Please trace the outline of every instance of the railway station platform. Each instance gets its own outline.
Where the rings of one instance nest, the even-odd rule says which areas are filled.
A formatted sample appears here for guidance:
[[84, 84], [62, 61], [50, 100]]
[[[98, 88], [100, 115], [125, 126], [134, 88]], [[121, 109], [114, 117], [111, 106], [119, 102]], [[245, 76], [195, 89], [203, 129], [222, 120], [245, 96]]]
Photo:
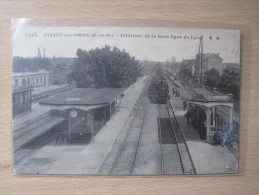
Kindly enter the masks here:
[[237, 151], [233, 151], [232, 152], [233, 148], [214, 145], [212, 145], [201, 139], [199, 134], [197, 130], [190, 124], [188, 124], [186, 119], [184, 115], [188, 110], [184, 111], [183, 104], [183, 98], [179, 97], [172, 96], [170, 100], [172, 104], [179, 123], [183, 132], [192, 158], [197, 172], [198, 174], [215, 173], [220, 173], [218, 172], [227, 173], [234, 173], [237, 171], [238, 167], [236, 159], [237, 155]]
[[105, 159], [100, 168], [98, 173], [101, 174], [133, 175], [146, 174], [161, 174], [161, 158], [157, 119], [158, 115], [157, 104], [150, 104], [147, 97], [142, 93], [136, 102], [128, 118], [121, 129], [117, 137]]
[[[196, 122], [198, 126], [199, 122], [206, 127], [206, 131], [203, 136], [205, 136], [208, 143], [213, 143], [214, 141], [213, 139], [214, 135], [228, 125], [233, 125], [233, 116], [234, 104], [230, 94], [223, 94], [214, 90], [209, 90], [205, 88], [191, 88], [178, 88], [176, 89], [182, 98], [186, 101], [191, 105], [190, 113], [193, 113], [200, 119]], [[217, 116], [217, 110], [225, 107], [229, 108], [228, 113], [223, 117]]]
[[[39, 148], [46, 140], [40, 138], [43, 137], [47, 132], [48, 134], [59, 133], [53, 131], [58, 131], [59, 129], [55, 130], [54, 128], [64, 120], [63, 118], [49, 116], [48, 114], [44, 114], [39, 117], [34, 118], [32, 119], [19, 128], [14, 130], [13, 133], [13, 142], [14, 162], [15, 164], [19, 162], [33, 150]], [[29, 144], [34, 141], [29, 147], [24, 146], [28, 143]]]
[[[159, 105], [148, 102], [146, 97], [140, 98], [146, 84], [144, 77], [133, 87], [129, 87], [125, 92], [125, 95], [116, 112], [94, 138], [94, 141], [87, 145], [73, 144], [71, 145], [67, 143], [61, 145], [54, 142], [54, 141], [36, 150], [25, 158], [16, 168], [19, 173], [36, 174], [119, 174], [123, 175], [130, 174], [142, 175], [151, 174], [172, 174], [171, 164], [171, 160], [175, 160], [175, 158], [162, 158], [161, 145], [159, 134], [158, 115]], [[216, 146], [206, 143], [200, 139], [199, 134], [192, 126], [188, 124], [184, 116], [186, 111], [184, 111], [181, 97], [172, 97], [171, 101], [174, 107], [178, 120], [185, 135], [189, 150], [198, 174], [205, 173], [232, 173], [236, 171], [236, 159], [226, 147]], [[163, 172], [165, 166], [163, 166], [164, 159], [170, 161], [170, 167]], [[170, 151], [170, 156], [175, 157], [175, 154]]]
[[181, 97], [172, 96], [170, 100], [174, 108], [175, 114], [177, 116], [178, 122], [179, 122], [186, 140], [187, 141], [206, 141], [201, 139], [198, 131], [191, 124], [188, 124], [186, 118], [183, 116], [186, 114], [187, 110], [188, 109], [184, 110], [183, 105], [183, 101]]
[[[217, 91], [198, 86], [190, 87], [183, 87], [179, 86], [173, 78], [169, 76], [167, 80], [170, 85], [170, 91], [172, 98], [174, 95], [179, 96], [186, 101], [187, 107], [190, 107], [189, 111], [188, 116], [193, 116], [195, 120], [194, 123], [195, 126], [201, 126], [206, 128], [206, 131], [200, 129], [201, 135], [202, 133], [202, 138], [206, 137], [206, 142], [210, 143], [214, 143], [213, 137], [217, 132], [221, 132], [223, 128], [227, 128], [229, 125], [235, 128], [234, 119], [234, 102], [231, 94], [224, 94]], [[236, 131], [235, 129], [232, 131]], [[222, 114], [218, 113], [224, 113]]]
[[101, 166], [113, 145], [119, 133], [126, 121], [128, 117], [130, 117], [131, 112], [146, 82], [147, 77], [143, 77], [133, 86], [128, 88], [124, 93], [125, 95], [115, 114], [111, 118], [102, 128], [99, 132], [94, 138], [94, 141], [87, 145], [77, 144], [69, 144], [65, 143], [63, 144], [52, 142], [34, 151], [29, 155], [18, 165], [16, 171], [20, 173], [33, 174], [98, 174]]

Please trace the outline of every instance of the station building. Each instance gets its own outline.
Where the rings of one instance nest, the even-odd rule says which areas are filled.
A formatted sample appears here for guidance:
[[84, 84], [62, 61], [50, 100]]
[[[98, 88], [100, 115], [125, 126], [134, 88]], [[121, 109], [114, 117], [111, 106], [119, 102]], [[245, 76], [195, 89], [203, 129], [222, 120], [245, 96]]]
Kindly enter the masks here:
[[94, 140], [94, 137], [110, 118], [112, 114], [116, 111], [116, 107], [120, 104], [125, 88], [102, 88], [98, 89], [92, 88], [76, 88], [70, 91], [65, 92], [54, 97], [39, 102], [39, 104], [51, 107], [49, 112], [56, 116], [68, 119], [67, 138], [70, 143], [87, 143]]
[[45, 70], [42, 69], [36, 72], [14, 72], [13, 75], [13, 86], [25, 86], [40, 87], [44, 87], [48, 86], [49, 72]]
[[[224, 60], [220, 57], [219, 53], [207, 53], [205, 54], [198, 54], [196, 55], [194, 71], [194, 75], [197, 80], [201, 77], [201, 73], [204, 78], [206, 81], [206, 76], [205, 72], [206, 72], [212, 69], [216, 69], [219, 73], [219, 75], [222, 75], [224, 68], [225, 70], [225, 65], [221, 62]], [[201, 63], [202, 65], [202, 70], [201, 67]]]
[[33, 88], [30, 86], [15, 86], [14, 85], [12, 94], [13, 110], [13, 117], [17, 117], [16, 116], [25, 112], [27, 112], [32, 110], [32, 92]]

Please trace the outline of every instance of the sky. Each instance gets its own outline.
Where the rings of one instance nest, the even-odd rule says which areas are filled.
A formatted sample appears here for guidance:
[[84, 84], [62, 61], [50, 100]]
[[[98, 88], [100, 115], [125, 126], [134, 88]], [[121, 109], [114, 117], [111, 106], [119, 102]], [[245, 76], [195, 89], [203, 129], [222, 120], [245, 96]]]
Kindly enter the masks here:
[[106, 45], [113, 46], [123, 49], [138, 60], [163, 61], [169, 60], [175, 57], [177, 61], [181, 61], [183, 59], [190, 59], [195, 57], [199, 50], [200, 41], [199, 37], [203, 36], [203, 53], [218, 53], [223, 58], [223, 62], [240, 63], [240, 32], [236, 30], [195, 29], [166, 28], [136, 27], [41, 27], [19, 26], [13, 30], [13, 56], [30, 57], [36, 57], [38, 54], [38, 47], [43, 55], [43, 50], [45, 50], [46, 57], [76, 57], [76, 52], [78, 48], [85, 50], [95, 49], [97, 47], [101, 48]]

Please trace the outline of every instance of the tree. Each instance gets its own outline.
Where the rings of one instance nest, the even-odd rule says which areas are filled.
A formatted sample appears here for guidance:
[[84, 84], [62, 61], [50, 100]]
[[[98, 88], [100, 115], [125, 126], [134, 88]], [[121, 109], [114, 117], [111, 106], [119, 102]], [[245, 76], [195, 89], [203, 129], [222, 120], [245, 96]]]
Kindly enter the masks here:
[[227, 83], [228, 85], [229, 83], [234, 81], [239, 82], [240, 80], [240, 75], [239, 73], [231, 72], [227, 69], [224, 69], [219, 83], [217, 84], [221, 87], [226, 87]]
[[90, 55], [86, 52], [80, 49], [78, 49], [76, 54], [77, 56], [78, 57], [74, 59], [73, 69], [72, 69], [71, 73], [68, 74], [69, 79], [70, 79], [76, 82], [78, 87], [89, 87], [92, 85], [93, 81], [93, 77], [90, 73], [90, 65], [88, 64], [92, 63], [91, 60], [92, 60]]
[[71, 72], [68, 76], [76, 82], [78, 87], [94, 87], [98, 88], [105, 87], [127, 87], [136, 82], [139, 77], [142, 76], [142, 68], [139, 63], [135, 58], [130, 56], [125, 50], [121, 51], [117, 47], [113, 47], [105, 46], [106, 47], [93, 49], [89, 51], [85, 51], [81, 49], [78, 49], [76, 54], [78, 58], [75, 58], [73, 67]]
[[49, 71], [52, 65], [52, 64], [49, 58], [39, 58], [37, 57], [33, 58], [15, 57], [13, 59], [13, 72], [24, 72], [37, 71], [40, 69], [44, 69]]
[[239, 99], [240, 93], [240, 87], [239, 82], [231, 81], [233, 82], [231, 82], [227, 85], [226, 92], [226, 93], [230, 93], [233, 94], [234, 99]]
[[230, 93], [233, 94], [234, 99], [239, 99], [240, 87], [240, 75], [239, 73], [231, 72], [227, 69], [224, 69], [221, 77], [220, 77], [218, 82], [217, 85], [218, 88], [223, 88], [225, 93], [228, 94]]
[[206, 73], [205, 71], [205, 75], [207, 78], [206, 85], [210, 86], [211, 87], [216, 87], [220, 79], [220, 76], [218, 71], [214, 68], [211, 69], [207, 71]]
[[13, 72], [19, 72], [34, 71], [38, 71], [38, 67], [36, 66], [34, 66], [32, 59], [28, 58], [18, 57], [14, 57], [13, 60]]
[[183, 78], [186, 78], [191, 79], [192, 78], [192, 74], [190, 69], [186, 68], [182, 68], [178, 73], [179, 76]]
[[191, 70], [187, 68], [182, 68], [178, 73], [178, 75], [183, 83], [184, 83], [184, 85], [191, 82], [192, 80], [193, 79]]

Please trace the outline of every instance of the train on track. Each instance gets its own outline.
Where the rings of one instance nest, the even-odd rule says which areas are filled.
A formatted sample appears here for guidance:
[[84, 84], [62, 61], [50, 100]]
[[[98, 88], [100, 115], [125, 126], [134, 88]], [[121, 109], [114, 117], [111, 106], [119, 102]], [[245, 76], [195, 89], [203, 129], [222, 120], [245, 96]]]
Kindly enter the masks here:
[[161, 70], [159, 71], [157, 71], [156, 75], [151, 79], [151, 83], [148, 92], [149, 98], [151, 103], [158, 104], [166, 104], [166, 103], [170, 98], [169, 92], [169, 88], [166, 80]]

